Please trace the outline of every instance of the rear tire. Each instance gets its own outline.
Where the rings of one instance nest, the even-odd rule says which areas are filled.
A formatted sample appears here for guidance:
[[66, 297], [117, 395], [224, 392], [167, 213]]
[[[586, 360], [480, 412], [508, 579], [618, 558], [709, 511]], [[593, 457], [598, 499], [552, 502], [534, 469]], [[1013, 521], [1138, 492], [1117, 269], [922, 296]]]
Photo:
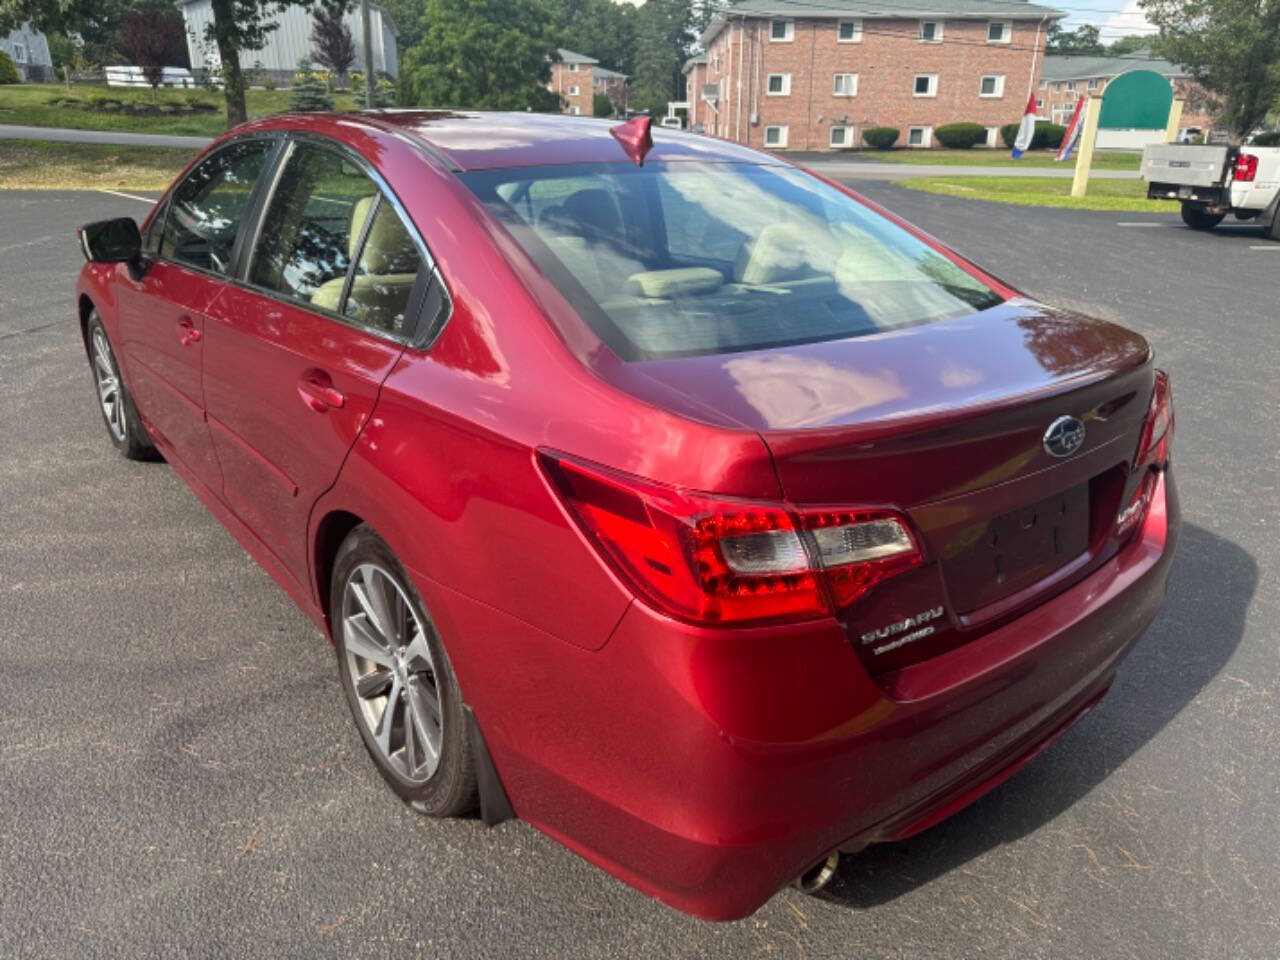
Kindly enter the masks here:
[[363, 742], [383, 778], [404, 801], [420, 813], [434, 817], [458, 816], [475, 810], [478, 800], [476, 772], [462, 696], [440, 637], [409, 577], [384, 541], [367, 525], [359, 525], [347, 536], [336, 554], [330, 588], [330, 616], [343, 689]]
[[86, 328], [86, 343], [99, 401], [99, 408], [112, 443], [128, 460], [158, 460], [158, 454], [141, 420], [120, 372], [120, 368], [101, 318], [95, 310], [91, 313]]
[[1188, 202], [1184, 202], [1181, 207], [1181, 216], [1185, 224], [1192, 229], [1205, 231], [1214, 229], [1224, 218], [1226, 214], [1211, 214], [1201, 205]]

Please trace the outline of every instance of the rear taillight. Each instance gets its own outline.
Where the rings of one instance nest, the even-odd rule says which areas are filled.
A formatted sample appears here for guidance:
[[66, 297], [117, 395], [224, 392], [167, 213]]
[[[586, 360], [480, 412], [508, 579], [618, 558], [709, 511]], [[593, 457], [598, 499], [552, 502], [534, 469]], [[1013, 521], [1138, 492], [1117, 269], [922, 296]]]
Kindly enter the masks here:
[[1163, 467], [1168, 462], [1174, 430], [1174, 418], [1171, 389], [1168, 376], [1163, 370], [1156, 370], [1153, 394], [1134, 461], [1135, 471], [1147, 466]]
[[722, 498], [656, 483], [545, 452], [539, 458], [555, 489], [596, 548], [639, 594], [659, 610], [696, 623], [732, 623], [815, 618], [854, 601], [879, 582], [920, 562], [922, 557], [903, 519], [887, 511], [804, 510], [777, 503]]
[[1116, 519], [1116, 534], [1123, 536], [1138, 526], [1145, 516], [1157, 486], [1157, 475], [1168, 463], [1174, 431], [1174, 419], [1171, 390], [1167, 373], [1157, 369], [1152, 398], [1133, 463], [1133, 473], [1142, 476], [1138, 486], [1131, 498], [1119, 512]]
[[1258, 156], [1242, 153], [1237, 156], [1234, 171], [1234, 182], [1253, 182], [1256, 176], [1258, 165]]

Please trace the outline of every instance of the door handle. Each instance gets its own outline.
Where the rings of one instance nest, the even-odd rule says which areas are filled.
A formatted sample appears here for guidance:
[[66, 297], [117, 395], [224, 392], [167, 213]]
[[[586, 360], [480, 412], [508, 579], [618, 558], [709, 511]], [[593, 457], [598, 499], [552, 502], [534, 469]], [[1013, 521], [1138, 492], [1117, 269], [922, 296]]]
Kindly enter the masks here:
[[176, 328], [178, 340], [182, 346], [187, 346], [193, 343], [199, 342], [201, 338], [201, 332], [190, 317], [185, 316], [177, 321]]
[[301, 398], [314, 412], [323, 413], [331, 409], [341, 409], [345, 403], [345, 395], [335, 387], [327, 374], [317, 371], [303, 375], [299, 380], [297, 389]]

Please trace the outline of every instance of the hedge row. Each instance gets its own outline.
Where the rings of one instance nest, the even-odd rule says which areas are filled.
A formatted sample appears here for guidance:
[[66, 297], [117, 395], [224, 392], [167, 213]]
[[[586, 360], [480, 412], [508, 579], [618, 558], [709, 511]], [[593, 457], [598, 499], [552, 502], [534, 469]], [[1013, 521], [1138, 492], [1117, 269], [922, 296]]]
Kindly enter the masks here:
[[[1055, 150], [1060, 147], [1066, 132], [1066, 126], [1050, 123], [1037, 123], [1030, 149], [1051, 149]], [[1006, 147], [1012, 148], [1016, 140], [1020, 126], [1017, 122], [1001, 126], [1000, 133]]]

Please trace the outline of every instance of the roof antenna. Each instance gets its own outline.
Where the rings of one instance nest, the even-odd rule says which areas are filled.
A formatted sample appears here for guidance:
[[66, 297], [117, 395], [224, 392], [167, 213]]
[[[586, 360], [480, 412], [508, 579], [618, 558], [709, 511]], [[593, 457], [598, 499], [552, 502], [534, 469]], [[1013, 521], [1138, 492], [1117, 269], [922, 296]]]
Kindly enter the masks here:
[[652, 121], [650, 115], [638, 115], [623, 123], [610, 128], [610, 133], [619, 142], [626, 154], [634, 160], [637, 166], [642, 166], [645, 156], [653, 145], [650, 129]]

